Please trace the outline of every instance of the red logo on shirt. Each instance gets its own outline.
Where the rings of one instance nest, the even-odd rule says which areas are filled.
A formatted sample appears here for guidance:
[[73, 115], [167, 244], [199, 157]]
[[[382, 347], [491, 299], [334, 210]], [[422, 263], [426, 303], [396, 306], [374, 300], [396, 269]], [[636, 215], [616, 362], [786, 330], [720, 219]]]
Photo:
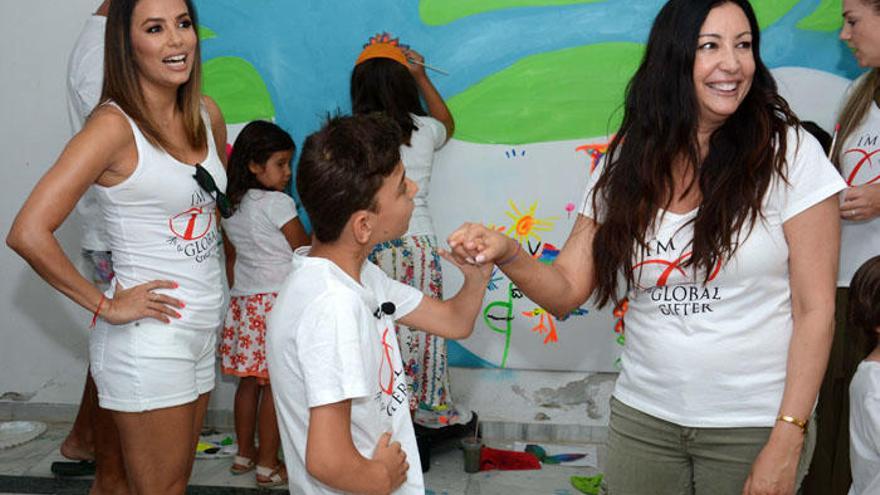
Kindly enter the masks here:
[[213, 222], [213, 215], [205, 215], [203, 207], [193, 207], [169, 219], [169, 227], [173, 234], [179, 238], [188, 241], [199, 240], [210, 232]]
[[874, 163], [872, 158], [876, 155], [880, 154], [880, 149], [877, 149], [870, 153], [866, 150], [858, 148], [854, 148], [846, 151], [844, 155], [854, 153], [861, 156], [861, 157], [846, 180], [847, 184], [850, 186], [868, 185], [880, 180], [880, 174], [879, 174], [863, 183], [856, 183], [856, 180], [859, 173], [863, 166], [867, 164], [868, 168], [873, 169], [874, 167]]
[[[636, 284], [642, 289], [650, 287], [663, 287], [667, 285], [671, 276], [676, 272], [686, 278], [688, 275], [683, 268], [684, 263], [692, 256], [692, 252], [687, 252], [676, 259], [671, 261], [663, 259], [648, 259], [633, 266], [634, 271], [638, 270], [650, 265], [658, 265], [660, 271], [657, 277], [656, 283], [645, 285], [641, 283]], [[707, 281], [713, 281], [717, 276], [722, 266], [722, 261], [719, 260]], [[637, 276], [640, 282], [646, 278], [641, 273]]]
[[394, 390], [394, 380], [395, 376], [393, 364], [392, 346], [387, 341], [389, 330], [387, 326], [383, 333], [382, 340], [383, 354], [383, 358], [380, 364], [379, 375], [380, 388], [384, 394], [391, 395]]

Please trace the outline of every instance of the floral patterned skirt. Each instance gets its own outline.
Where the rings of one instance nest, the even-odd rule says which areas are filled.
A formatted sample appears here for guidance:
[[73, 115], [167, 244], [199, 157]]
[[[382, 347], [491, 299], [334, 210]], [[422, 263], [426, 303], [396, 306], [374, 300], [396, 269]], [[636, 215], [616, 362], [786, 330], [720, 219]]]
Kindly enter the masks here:
[[[398, 323], [396, 330], [407, 381], [410, 388], [410, 409], [415, 410], [414, 421], [424, 426], [435, 428], [453, 424], [466, 423], [471, 417], [460, 417], [453, 403], [450, 393], [447, 369], [447, 348], [445, 339], [425, 333]], [[442, 276], [440, 258], [436, 248], [436, 237], [432, 235], [420, 235], [401, 238], [378, 244], [368, 258], [376, 264], [390, 277], [420, 290], [427, 295], [442, 299]]]
[[266, 322], [269, 313], [274, 305], [277, 293], [263, 293], [243, 296], [231, 296], [218, 353], [220, 358], [221, 369], [224, 374], [242, 377], [256, 377], [261, 384], [268, 384], [268, 372], [266, 362], [265, 342]]

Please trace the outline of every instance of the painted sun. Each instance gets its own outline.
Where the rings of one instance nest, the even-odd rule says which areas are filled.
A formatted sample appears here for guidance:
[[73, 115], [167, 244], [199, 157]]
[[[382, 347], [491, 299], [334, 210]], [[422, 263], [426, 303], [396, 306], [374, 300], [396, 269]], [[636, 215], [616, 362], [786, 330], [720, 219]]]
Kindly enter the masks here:
[[504, 213], [514, 222], [505, 231], [505, 233], [521, 243], [530, 239], [540, 242], [542, 239], [539, 233], [551, 231], [559, 217], [536, 218], [535, 214], [537, 206], [537, 201], [533, 202], [525, 213], [521, 212], [519, 208], [514, 201], [510, 200], [509, 203], [511, 210]]

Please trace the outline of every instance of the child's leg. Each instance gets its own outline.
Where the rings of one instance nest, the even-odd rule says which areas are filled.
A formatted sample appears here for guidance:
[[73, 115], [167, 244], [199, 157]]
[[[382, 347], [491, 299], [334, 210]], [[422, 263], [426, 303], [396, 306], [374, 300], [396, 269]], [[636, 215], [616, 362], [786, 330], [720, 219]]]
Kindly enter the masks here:
[[78, 412], [71, 430], [60, 447], [60, 451], [63, 456], [72, 460], [95, 460], [95, 443], [93, 426], [97, 405], [97, 392], [90, 373], [88, 372]]
[[259, 449], [257, 460], [257, 465], [274, 468], [279, 462], [278, 453], [280, 446], [280, 434], [278, 428], [276, 413], [270, 383], [261, 387], [261, 394], [258, 423]]
[[234, 415], [235, 431], [238, 444], [238, 455], [251, 459], [255, 457], [257, 453], [255, 443], [255, 429], [257, 421], [258, 404], [260, 387], [256, 377], [241, 377], [235, 394], [234, 409]]

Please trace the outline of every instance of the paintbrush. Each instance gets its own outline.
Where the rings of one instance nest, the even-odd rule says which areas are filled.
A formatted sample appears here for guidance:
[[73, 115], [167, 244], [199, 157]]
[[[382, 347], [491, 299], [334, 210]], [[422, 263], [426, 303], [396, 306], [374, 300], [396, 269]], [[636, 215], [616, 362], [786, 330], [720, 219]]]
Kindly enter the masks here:
[[426, 68], [437, 72], [444, 75], [449, 75], [449, 73], [444, 70], [430, 65], [412, 58], [408, 58], [408, 61], [415, 64], [420, 65]]

